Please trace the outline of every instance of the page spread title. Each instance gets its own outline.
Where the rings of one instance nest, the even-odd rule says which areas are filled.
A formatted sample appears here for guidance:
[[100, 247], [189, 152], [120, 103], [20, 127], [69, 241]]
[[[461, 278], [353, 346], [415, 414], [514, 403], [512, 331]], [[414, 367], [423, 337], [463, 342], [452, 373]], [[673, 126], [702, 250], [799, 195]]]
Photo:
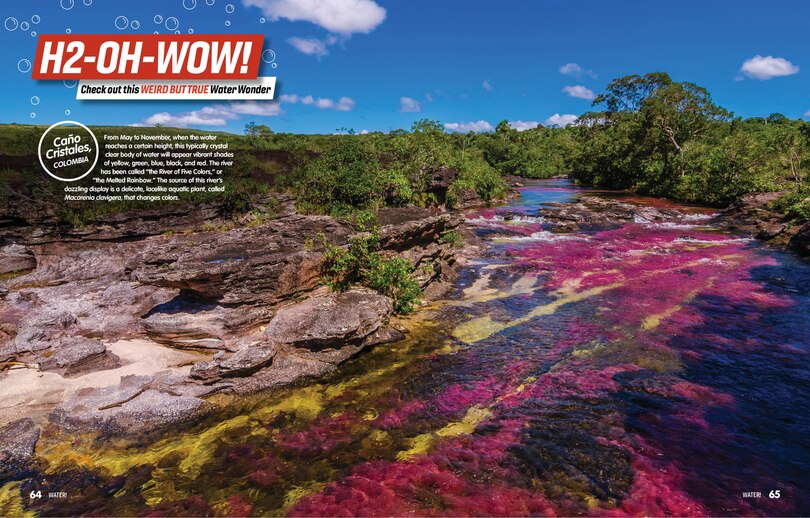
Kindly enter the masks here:
[[260, 34], [156, 35], [89, 35], [46, 34], [39, 37], [32, 78], [36, 80], [80, 80], [76, 99], [191, 99], [272, 99], [275, 88], [275, 77], [258, 77], [264, 36]]

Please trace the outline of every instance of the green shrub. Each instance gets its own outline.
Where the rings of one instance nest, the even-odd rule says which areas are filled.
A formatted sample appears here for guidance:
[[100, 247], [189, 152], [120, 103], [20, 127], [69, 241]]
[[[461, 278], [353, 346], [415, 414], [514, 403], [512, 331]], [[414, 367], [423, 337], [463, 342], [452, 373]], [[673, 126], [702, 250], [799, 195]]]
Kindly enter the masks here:
[[381, 255], [379, 230], [376, 228], [369, 233], [359, 234], [352, 237], [346, 249], [328, 243], [321, 234], [320, 238], [325, 250], [325, 264], [322, 282], [335, 291], [344, 291], [355, 283], [367, 287], [392, 298], [395, 312], [403, 314], [411, 312], [422, 294], [421, 286], [412, 278], [413, 268], [407, 261], [398, 257], [386, 258]]
[[791, 217], [805, 219], [810, 219], [810, 191], [806, 189], [792, 192], [781, 197], [772, 203], [770, 207]]

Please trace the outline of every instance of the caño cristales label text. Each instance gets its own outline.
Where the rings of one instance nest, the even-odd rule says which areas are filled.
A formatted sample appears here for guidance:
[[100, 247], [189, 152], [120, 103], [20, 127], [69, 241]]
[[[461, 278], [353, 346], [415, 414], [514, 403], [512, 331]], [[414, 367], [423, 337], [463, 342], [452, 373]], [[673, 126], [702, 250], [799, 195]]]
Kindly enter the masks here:
[[92, 152], [91, 145], [82, 142], [81, 136], [72, 134], [66, 137], [58, 137], [54, 138], [52, 143], [53, 147], [49, 149], [45, 152], [45, 157], [49, 160], [53, 160], [59, 158], [74, 157], [63, 160], [54, 162], [53, 167], [60, 168], [89, 162], [89, 156], [77, 156]]

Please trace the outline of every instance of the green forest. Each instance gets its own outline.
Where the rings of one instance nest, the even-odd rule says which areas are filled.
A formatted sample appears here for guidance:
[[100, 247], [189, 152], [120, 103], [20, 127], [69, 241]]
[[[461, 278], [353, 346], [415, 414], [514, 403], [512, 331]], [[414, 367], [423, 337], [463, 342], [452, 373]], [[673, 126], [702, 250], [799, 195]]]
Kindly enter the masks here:
[[[271, 128], [252, 122], [246, 125], [244, 135], [218, 134], [238, 152], [237, 167], [232, 173], [227, 195], [235, 209], [248, 208], [250, 195], [275, 189], [296, 193], [300, 211], [340, 216], [387, 206], [455, 206], [461, 194], [472, 191], [485, 201], [500, 199], [508, 191], [505, 174], [536, 179], [565, 175], [582, 185], [625, 190], [721, 208], [745, 193], [765, 191], [786, 191], [773, 207], [795, 217], [810, 218], [810, 123], [776, 114], [763, 118], [741, 118], [715, 103], [707, 90], [693, 83], [673, 81], [667, 74], [659, 72], [632, 76], [612, 80], [594, 101], [592, 110], [567, 127], [542, 127], [518, 132], [503, 120], [492, 133], [448, 133], [440, 121], [418, 120], [409, 129], [361, 134], [342, 127], [332, 135], [301, 135], [274, 132]], [[0, 152], [6, 156], [31, 153], [42, 129], [36, 126], [6, 125], [0, 133]], [[53, 182], [23, 186], [31, 175], [5, 167], [2, 197], [7, 199], [25, 189], [28, 195], [44, 199]], [[431, 178], [442, 168], [454, 170], [452, 184], [440, 200], [430, 188]], [[122, 128], [94, 127], [95, 132], [199, 132], [172, 128]], [[85, 206], [80, 214], [68, 207], [68, 220], [79, 224], [95, 213]]]

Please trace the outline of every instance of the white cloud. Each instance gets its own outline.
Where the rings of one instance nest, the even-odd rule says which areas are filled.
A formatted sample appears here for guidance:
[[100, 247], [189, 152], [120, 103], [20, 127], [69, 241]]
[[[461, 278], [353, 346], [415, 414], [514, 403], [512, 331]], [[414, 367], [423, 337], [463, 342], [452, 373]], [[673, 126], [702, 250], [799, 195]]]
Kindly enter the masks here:
[[494, 88], [491, 84], [489, 80], [486, 80], [482, 82], [482, 88], [487, 91], [490, 92], [494, 90]]
[[230, 121], [238, 120], [244, 115], [269, 117], [283, 114], [280, 103], [264, 101], [246, 101], [207, 106], [197, 110], [177, 113], [162, 112], [151, 115], [141, 122], [130, 125], [138, 127], [151, 126], [158, 124], [163, 126], [176, 127], [203, 126], [227, 126]]
[[356, 103], [352, 98], [343, 96], [336, 101], [328, 98], [315, 98], [311, 95], [303, 96], [299, 96], [295, 94], [285, 94], [280, 97], [280, 101], [292, 104], [299, 103], [305, 105], [313, 105], [321, 109], [332, 109], [338, 111], [350, 111], [355, 107]]
[[573, 114], [555, 114], [548, 118], [544, 121], [544, 125], [549, 126], [557, 126], [564, 127], [574, 123], [577, 120], [578, 116]]
[[370, 132], [370, 131], [366, 129], [363, 129], [358, 133], [362, 135], [369, 134]]
[[340, 34], [347, 36], [354, 33], [369, 33], [382, 23], [386, 17], [386, 10], [372, 0], [243, 0], [244, 5], [257, 7], [268, 17], [275, 21], [282, 18], [292, 21], [306, 21], [317, 25], [333, 33]]
[[328, 45], [332, 44], [336, 40], [329, 38], [326, 40], [320, 40], [316, 38], [310, 38], [292, 37], [287, 40], [287, 42], [303, 54], [316, 56], [319, 59], [329, 54]]
[[767, 56], [755, 55], [754, 57], [744, 62], [739, 70], [749, 78], [760, 80], [768, 80], [774, 77], [787, 76], [797, 74], [800, 68], [784, 58], [778, 58], [771, 56]]
[[494, 127], [488, 122], [483, 120], [478, 120], [480, 121], [456, 123], [447, 123], [444, 125], [447, 130], [464, 133], [473, 132], [484, 132], [493, 131]]
[[232, 112], [237, 114], [261, 116], [275, 116], [282, 113], [280, 102], [263, 102], [252, 100], [248, 100], [250, 101], [230, 103], [229, 107]]
[[588, 100], [593, 100], [596, 96], [593, 91], [584, 86], [578, 85], [576, 86], [566, 86], [561, 90], [572, 97]]
[[810, 110], [807, 110], [809, 111], [805, 112], [804, 116], [806, 117], [810, 117]]
[[407, 97], [400, 97], [400, 112], [405, 113], [416, 113], [421, 111], [421, 103], [413, 98]]
[[596, 74], [591, 70], [584, 69], [576, 63], [567, 63], [559, 68], [559, 72], [564, 75], [567, 75], [578, 78], [586, 75], [592, 77], [596, 77]]
[[151, 126], [158, 124], [165, 126], [177, 127], [200, 126], [226, 126], [228, 122], [239, 118], [236, 114], [231, 111], [226, 105], [213, 105], [196, 110], [172, 114], [168, 112], [162, 112], [154, 114], [143, 120], [144, 124]]
[[509, 121], [508, 123], [510, 127], [518, 131], [524, 131], [529, 129], [533, 129], [539, 126], [541, 124], [536, 121], [524, 121], [519, 120], [515, 121]]

